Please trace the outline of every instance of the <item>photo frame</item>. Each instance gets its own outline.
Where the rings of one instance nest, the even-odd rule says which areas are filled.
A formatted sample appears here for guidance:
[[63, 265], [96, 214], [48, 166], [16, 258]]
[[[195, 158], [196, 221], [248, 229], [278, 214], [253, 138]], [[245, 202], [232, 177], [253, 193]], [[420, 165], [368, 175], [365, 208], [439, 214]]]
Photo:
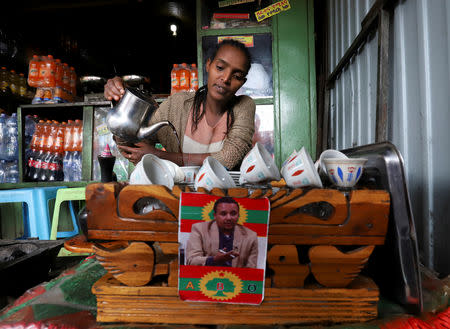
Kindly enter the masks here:
[[212, 302], [259, 305], [263, 300], [267, 251], [267, 244], [270, 204], [267, 198], [258, 199], [223, 197], [199, 193], [182, 193], [180, 199], [179, 224], [179, 278], [178, 291], [180, 299], [187, 301]]

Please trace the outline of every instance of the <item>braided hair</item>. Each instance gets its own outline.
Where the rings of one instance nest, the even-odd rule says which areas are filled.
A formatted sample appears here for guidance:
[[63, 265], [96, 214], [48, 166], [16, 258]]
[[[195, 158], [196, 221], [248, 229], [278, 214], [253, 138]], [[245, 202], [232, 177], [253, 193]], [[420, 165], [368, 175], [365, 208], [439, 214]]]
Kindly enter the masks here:
[[[205, 104], [207, 96], [208, 90], [207, 85], [204, 85], [197, 90], [194, 97], [192, 116], [192, 120], [193, 124], [190, 131], [194, 132], [197, 128], [198, 124], [205, 114]], [[233, 47], [242, 51], [247, 59], [246, 71], [248, 72], [250, 68], [251, 64], [251, 55], [249, 51], [246, 46], [242, 43], [238, 41], [231, 39], [226, 39], [221, 42], [217, 44], [212, 53], [208, 58], [212, 62], [215, 58], [218, 52], [223, 46], [228, 45]], [[238, 98], [234, 96], [228, 103], [226, 107], [227, 115], [227, 130], [226, 134], [228, 134], [230, 128], [234, 123], [234, 114], [232, 110]], [[203, 103], [203, 111], [201, 106]]]

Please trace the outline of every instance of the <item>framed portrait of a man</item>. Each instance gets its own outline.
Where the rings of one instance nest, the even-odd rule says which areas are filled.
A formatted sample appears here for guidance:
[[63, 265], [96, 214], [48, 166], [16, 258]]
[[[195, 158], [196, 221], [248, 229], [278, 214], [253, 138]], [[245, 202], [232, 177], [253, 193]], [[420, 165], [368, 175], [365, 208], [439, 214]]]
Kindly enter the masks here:
[[198, 193], [182, 193], [180, 200], [179, 237], [179, 297], [184, 300], [250, 304], [258, 304], [262, 302], [264, 295], [264, 284], [267, 247], [267, 239], [270, 204], [268, 199], [264, 198], [260, 199], [221, 197]]

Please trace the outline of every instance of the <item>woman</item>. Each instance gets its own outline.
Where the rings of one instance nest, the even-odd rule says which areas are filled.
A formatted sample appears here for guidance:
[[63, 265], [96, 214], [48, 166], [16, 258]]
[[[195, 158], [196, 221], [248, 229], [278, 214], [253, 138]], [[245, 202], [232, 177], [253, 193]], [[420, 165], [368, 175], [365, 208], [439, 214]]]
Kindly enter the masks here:
[[[136, 143], [135, 147], [117, 146], [122, 154], [129, 160], [135, 164], [140, 161], [143, 155], [151, 153], [163, 159], [169, 160], [181, 166], [192, 165], [200, 165], [207, 156], [213, 156], [229, 169], [236, 168], [251, 148], [254, 129], [255, 103], [249, 96], [235, 96], [237, 91], [245, 82], [251, 63], [251, 57], [247, 49], [242, 43], [232, 40], [225, 40], [218, 45], [210, 58], [206, 61], [206, 71], [208, 75], [208, 83], [196, 92], [183, 92], [172, 95], [160, 105], [151, 118], [150, 124], [166, 120], [173, 124], [180, 139], [181, 151], [176, 136], [170, 127], [165, 127], [156, 132], [156, 139], [164, 146], [167, 151], [158, 150], [152, 144], [145, 142]], [[118, 76], [106, 82], [104, 94], [107, 100], [119, 100], [125, 92], [122, 80]]]

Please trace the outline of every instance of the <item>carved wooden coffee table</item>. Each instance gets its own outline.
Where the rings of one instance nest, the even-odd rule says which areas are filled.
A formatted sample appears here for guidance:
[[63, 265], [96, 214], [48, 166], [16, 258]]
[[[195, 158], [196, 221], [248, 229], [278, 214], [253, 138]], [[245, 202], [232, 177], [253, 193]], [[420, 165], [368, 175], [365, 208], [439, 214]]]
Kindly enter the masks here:
[[[65, 242], [66, 249], [75, 252], [93, 252], [108, 273], [91, 288], [97, 298], [97, 321], [102, 322], [126, 322], [204, 324], [281, 324], [335, 322], [361, 322], [376, 318], [379, 293], [377, 286], [371, 279], [360, 274], [375, 247], [384, 243], [389, 216], [390, 198], [386, 191], [365, 189], [346, 191], [331, 189], [289, 189], [281, 184], [266, 188], [237, 188], [225, 190], [214, 189], [210, 192], [203, 190], [199, 192], [222, 196], [258, 198], [267, 197], [271, 203], [264, 302], [260, 306], [186, 302], [178, 299], [178, 222], [179, 200], [181, 192], [192, 192], [188, 186], [175, 186], [172, 190], [160, 185], [130, 185], [123, 187], [116, 183], [93, 183], [86, 187], [87, 236], [81, 235]], [[155, 210], [141, 215], [135, 207], [141, 200], [150, 200], [158, 205]]]

